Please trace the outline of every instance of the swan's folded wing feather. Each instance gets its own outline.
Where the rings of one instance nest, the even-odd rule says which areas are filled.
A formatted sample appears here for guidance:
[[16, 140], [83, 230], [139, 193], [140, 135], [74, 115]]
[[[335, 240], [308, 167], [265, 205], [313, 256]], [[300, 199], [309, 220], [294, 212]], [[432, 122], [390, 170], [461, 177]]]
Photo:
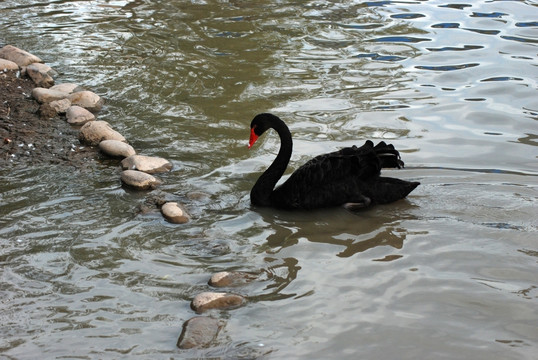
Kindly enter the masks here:
[[[306, 163], [298, 169], [280, 186], [274, 192], [274, 199], [282, 202], [281, 206], [292, 207], [308, 207], [309, 199], [314, 198], [321, 202], [334, 201], [338, 202], [340, 197], [346, 198], [355, 190], [348, 188], [358, 181], [366, 181], [379, 177], [383, 163], [377, 154], [372, 142], [368, 140], [364, 145], [358, 148], [354, 146], [330, 153], [317, 156]], [[384, 144], [383, 149], [384, 153], [390, 153], [390, 149]], [[397, 152], [391, 156], [397, 158]], [[327, 193], [326, 200], [323, 193]]]

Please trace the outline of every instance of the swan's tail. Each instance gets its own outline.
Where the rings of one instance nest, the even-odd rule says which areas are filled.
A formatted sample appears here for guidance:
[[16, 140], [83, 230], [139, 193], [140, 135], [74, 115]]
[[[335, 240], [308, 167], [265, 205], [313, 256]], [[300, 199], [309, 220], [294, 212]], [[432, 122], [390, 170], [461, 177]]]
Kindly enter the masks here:
[[[404, 162], [401, 160], [399, 152], [396, 150], [392, 144], [387, 144], [383, 141], [380, 141], [373, 149], [380, 160], [382, 168], [404, 168]], [[373, 146], [373, 143], [370, 144]]]
[[404, 198], [420, 184], [419, 182], [412, 182], [394, 178], [384, 177], [379, 177], [378, 180], [371, 184], [367, 191], [368, 195], [371, 199], [373, 203], [382, 204], [390, 203]]

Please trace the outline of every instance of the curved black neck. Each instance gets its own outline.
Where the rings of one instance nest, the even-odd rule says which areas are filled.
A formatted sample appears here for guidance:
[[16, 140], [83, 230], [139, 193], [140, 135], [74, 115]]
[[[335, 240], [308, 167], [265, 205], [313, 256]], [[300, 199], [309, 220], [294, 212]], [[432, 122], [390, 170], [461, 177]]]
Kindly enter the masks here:
[[251, 191], [251, 202], [255, 205], [266, 206], [271, 205], [271, 195], [275, 186], [285, 171], [291, 157], [293, 145], [292, 141], [292, 137], [288, 127], [281, 119], [273, 115], [267, 118], [268, 124], [268, 128], [273, 128], [279, 135], [281, 144], [280, 149], [276, 158], [266, 171], [261, 175], [254, 186]]

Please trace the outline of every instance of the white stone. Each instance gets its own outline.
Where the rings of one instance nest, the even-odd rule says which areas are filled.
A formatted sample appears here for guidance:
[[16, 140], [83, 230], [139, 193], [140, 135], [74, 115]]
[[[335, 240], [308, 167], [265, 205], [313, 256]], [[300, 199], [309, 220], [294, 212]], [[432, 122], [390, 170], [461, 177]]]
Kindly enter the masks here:
[[26, 72], [29, 77], [33, 80], [35, 84], [39, 87], [49, 88], [54, 85], [54, 81], [53, 76], [56, 76], [57, 74], [51, 67], [45, 64], [39, 63], [32, 63], [26, 67]]
[[172, 164], [167, 160], [163, 158], [140, 155], [134, 155], [124, 159], [121, 163], [123, 169], [134, 169], [148, 173], [154, 173], [167, 172], [172, 168]]
[[11, 45], [7, 45], [0, 49], [0, 58], [6, 59], [11, 61], [17, 64], [21, 68], [29, 65], [33, 63], [41, 63], [42, 61], [40, 58], [25, 51]]
[[172, 223], [181, 224], [185, 223], [189, 221], [189, 217], [187, 213], [175, 202], [167, 202], [161, 206], [161, 211], [166, 220]]
[[99, 144], [102, 140], [116, 140], [126, 142], [125, 138], [121, 134], [114, 130], [112, 128], [108, 122], [104, 121], [91, 121], [84, 124], [80, 130], [79, 137], [80, 141], [86, 144], [94, 146]]
[[109, 156], [114, 157], [119, 157], [123, 158], [131, 156], [137, 153], [132, 146], [126, 143], [120, 141], [114, 140], [104, 140], [99, 143], [99, 147], [102, 152]]
[[82, 125], [90, 121], [95, 120], [95, 115], [82, 107], [76, 105], [72, 105], [66, 110], [66, 114], [67, 122], [73, 125]]
[[92, 112], [96, 112], [100, 111], [104, 103], [104, 100], [96, 94], [90, 91], [84, 90], [86, 91], [81, 91], [73, 93], [68, 95], [68, 99], [70, 100], [73, 105], [77, 105], [82, 107]]
[[134, 170], [124, 170], [121, 175], [121, 181], [125, 184], [136, 189], [141, 190], [145, 190], [152, 189], [156, 187], [162, 183], [160, 180], [149, 174], [142, 172]]
[[59, 100], [66, 98], [68, 94], [64, 92], [48, 89], [41, 87], [37, 87], [32, 90], [32, 95], [38, 102], [43, 103], [47, 103], [52, 101]]

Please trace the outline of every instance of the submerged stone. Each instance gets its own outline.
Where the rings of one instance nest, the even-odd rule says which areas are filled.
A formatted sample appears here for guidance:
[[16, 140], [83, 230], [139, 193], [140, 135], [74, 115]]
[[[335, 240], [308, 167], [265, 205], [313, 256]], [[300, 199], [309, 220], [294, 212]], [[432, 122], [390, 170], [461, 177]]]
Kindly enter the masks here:
[[204, 316], [197, 316], [186, 321], [183, 325], [182, 332], [178, 340], [177, 345], [180, 349], [201, 348], [208, 347], [216, 338], [220, 329], [219, 321], [216, 319]]
[[99, 147], [102, 152], [107, 155], [113, 157], [125, 158], [136, 154], [136, 152], [132, 146], [124, 142], [116, 140], [104, 140], [99, 143]]
[[124, 170], [121, 175], [121, 181], [126, 185], [138, 190], [144, 190], [153, 189], [162, 183], [160, 180], [149, 174], [135, 170]]
[[155, 173], [167, 172], [172, 168], [172, 164], [167, 160], [163, 158], [140, 155], [134, 155], [122, 160], [121, 164], [123, 169], [134, 169], [145, 172], [150, 174]]
[[72, 105], [66, 110], [66, 114], [67, 122], [73, 125], [82, 125], [90, 121], [95, 120], [95, 115], [82, 107], [76, 105]]
[[209, 286], [220, 287], [230, 287], [243, 285], [256, 279], [257, 275], [251, 273], [241, 272], [229, 272], [225, 271], [223, 272], [219, 272], [214, 274], [209, 281]]
[[6, 59], [11, 61], [15, 63], [20, 67], [24, 67], [29, 65], [33, 63], [41, 63], [42, 61], [40, 58], [30, 53], [20, 49], [11, 45], [7, 45], [0, 49], [0, 58]]
[[112, 129], [109, 123], [105, 121], [91, 121], [82, 126], [79, 135], [79, 140], [83, 143], [94, 146], [98, 145], [101, 141], [106, 140], [116, 140], [126, 142], [126, 139], [118, 132]]
[[198, 313], [202, 313], [208, 310], [213, 309], [225, 310], [229, 309], [233, 309], [242, 306], [246, 301], [242, 296], [234, 294], [226, 293], [208, 292], [204, 292], [195, 296], [191, 303], [191, 308]]
[[168, 202], [163, 204], [161, 208], [161, 212], [165, 219], [172, 223], [180, 224], [187, 223], [190, 219], [189, 215], [179, 206], [177, 202]]

